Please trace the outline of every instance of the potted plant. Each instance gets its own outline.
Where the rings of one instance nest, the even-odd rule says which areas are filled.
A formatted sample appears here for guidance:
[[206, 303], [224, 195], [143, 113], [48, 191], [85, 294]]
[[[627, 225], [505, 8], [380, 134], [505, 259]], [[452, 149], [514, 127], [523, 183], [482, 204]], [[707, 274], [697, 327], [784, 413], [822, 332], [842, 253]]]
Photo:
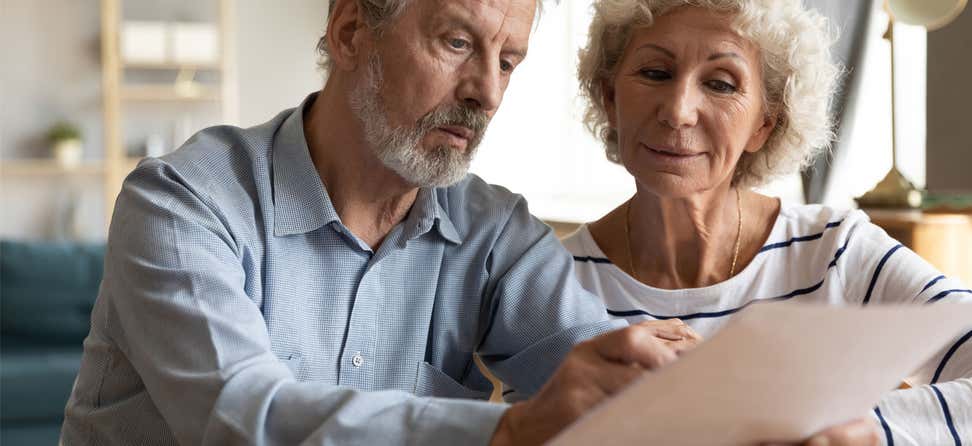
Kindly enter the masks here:
[[72, 124], [65, 122], [59, 122], [49, 130], [47, 136], [48, 140], [51, 145], [52, 154], [56, 161], [64, 166], [71, 167], [76, 166], [80, 163], [82, 156], [82, 143], [80, 130]]

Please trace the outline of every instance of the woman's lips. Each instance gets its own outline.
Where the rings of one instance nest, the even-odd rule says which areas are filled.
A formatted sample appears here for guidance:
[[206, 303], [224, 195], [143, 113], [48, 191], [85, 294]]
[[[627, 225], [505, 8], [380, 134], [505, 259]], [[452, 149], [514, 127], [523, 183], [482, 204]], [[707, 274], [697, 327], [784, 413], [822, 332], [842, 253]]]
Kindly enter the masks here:
[[683, 158], [689, 158], [702, 155], [702, 153], [697, 153], [687, 149], [683, 149], [664, 146], [650, 146], [642, 144], [642, 147], [661, 155]]

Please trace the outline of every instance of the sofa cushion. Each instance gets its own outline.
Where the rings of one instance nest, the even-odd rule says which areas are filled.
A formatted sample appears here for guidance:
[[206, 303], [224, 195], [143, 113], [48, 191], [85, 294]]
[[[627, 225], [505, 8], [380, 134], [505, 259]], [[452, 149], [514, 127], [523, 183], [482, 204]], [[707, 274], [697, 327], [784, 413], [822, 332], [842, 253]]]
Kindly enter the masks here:
[[59, 347], [38, 347], [29, 351], [16, 349], [4, 350], [0, 356], [0, 387], [3, 391], [0, 395], [0, 423], [8, 427], [10, 422], [33, 421], [57, 421], [63, 418], [64, 409], [80, 366], [82, 351], [80, 344], [77, 348]]
[[8, 424], [0, 426], [0, 444], [7, 446], [59, 445], [59, 441], [62, 424], [60, 421], [49, 422]]
[[84, 244], [64, 242], [30, 242], [0, 241], [0, 329], [4, 335], [29, 336], [33, 342], [74, 344], [78, 346], [89, 331], [91, 309], [97, 294], [103, 271], [104, 244]]

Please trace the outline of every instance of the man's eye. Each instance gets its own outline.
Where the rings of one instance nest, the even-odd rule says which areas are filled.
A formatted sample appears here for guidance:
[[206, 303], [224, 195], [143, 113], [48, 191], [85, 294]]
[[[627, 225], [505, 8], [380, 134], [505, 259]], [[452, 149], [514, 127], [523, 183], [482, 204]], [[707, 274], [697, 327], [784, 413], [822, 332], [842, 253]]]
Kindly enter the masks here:
[[639, 71], [640, 75], [648, 79], [657, 81], [670, 79], [672, 77], [669, 73], [662, 70], [650, 69], [643, 69]]
[[504, 60], [503, 59], [500, 63], [500, 67], [502, 71], [506, 72], [510, 72], [514, 70], [514, 66], [511, 62]]
[[717, 92], [722, 93], [732, 93], [737, 90], [735, 86], [727, 82], [719, 80], [713, 80], [706, 83], [708, 87]]
[[468, 48], [470, 44], [467, 40], [459, 38], [448, 39], [448, 45], [455, 49], [464, 49]]

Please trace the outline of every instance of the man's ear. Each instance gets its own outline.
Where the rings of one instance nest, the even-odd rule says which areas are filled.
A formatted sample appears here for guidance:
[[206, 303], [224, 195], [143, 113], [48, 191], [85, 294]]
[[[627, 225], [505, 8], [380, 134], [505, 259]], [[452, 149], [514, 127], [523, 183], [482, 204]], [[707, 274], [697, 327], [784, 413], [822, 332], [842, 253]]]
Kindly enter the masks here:
[[613, 79], [605, 79], [600, 80], [601, 86], [601, 93], [602, 97], [601, 100], [610, 126], [615, 129], [617, 128], [616, 117], [616, 110], [615, 91]]
[[762, 124], [751, 137], [749, 143], [745, 149], [746, 152], [754, 153], [757, 152], [763, 148], [775, 129], [778, 121], [778, 119], [775, 114], [768, 114], [764, 116]]
[[361, 37], [370, 30], [361, 15], [357, 0], [337, 0], [328, 19], [326, 35], [329, 57], [336, 68], [350, 71], [354, 70], [357, 66], [362, 43]]

